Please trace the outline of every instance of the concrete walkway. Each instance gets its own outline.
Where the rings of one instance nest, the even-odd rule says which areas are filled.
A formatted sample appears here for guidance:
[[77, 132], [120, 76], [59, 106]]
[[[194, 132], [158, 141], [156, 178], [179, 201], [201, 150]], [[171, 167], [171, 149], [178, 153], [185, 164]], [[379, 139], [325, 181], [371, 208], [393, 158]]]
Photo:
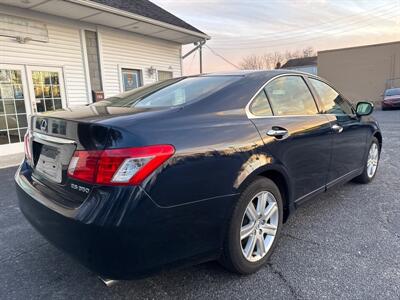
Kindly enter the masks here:
[[0, 157], [0, 169], [6, 168], [19, 165], [23, 159], [24, 157], [24, 153], [16, 153], [16, 154], [1, 156]]

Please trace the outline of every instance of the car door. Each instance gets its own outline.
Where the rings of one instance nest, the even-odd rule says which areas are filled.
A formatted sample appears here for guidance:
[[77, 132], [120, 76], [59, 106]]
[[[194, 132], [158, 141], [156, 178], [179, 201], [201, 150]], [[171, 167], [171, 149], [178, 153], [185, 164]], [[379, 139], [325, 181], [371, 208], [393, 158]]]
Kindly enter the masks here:
[[317, 192], [325, 189], [331, 153], [332, 136], [331, 131], [331, 125], [326, 115], [319, 114], [315, 101], [303, 77], [295, 75], [288, 75], [278, 77], [268, 83], [265, 87], [253, 100], [248, 107], [248, 111], [264, 142], [264, 151], [272, 155], [286, 169], [291, 180], [295, 200], [301, 200]]
[[309, 77], [308, 81], [314, 90], [321, 108], [321, 113], [326, 115], [330, 120], [333, 131], [333, 136], [332, 157], [329, 169], [328, 179], [328, 183], [334, 183], [338, 180], [353, 176], [363, 167], [364, 159], [367, 148], [367, 139], [368, 129], [356, 115], [354, 110], [349, 102], [334, 89], [326, 83], [316, 78]]

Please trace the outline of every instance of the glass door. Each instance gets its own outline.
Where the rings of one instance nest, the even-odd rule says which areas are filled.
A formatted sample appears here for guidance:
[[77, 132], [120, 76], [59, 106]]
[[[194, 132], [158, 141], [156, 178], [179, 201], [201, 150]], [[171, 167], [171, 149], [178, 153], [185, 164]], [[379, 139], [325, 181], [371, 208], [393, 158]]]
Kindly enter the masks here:
[[27, 129], [27, 114], [31, 113], [26, 92], [26, 85], [24, 67], [22, 66], [4, 65], [0, 64], [0, 145], [4, 145], [23, 142], [24, 136]]
[[33, 111], [38, 113], [57, 110], [62, 108], [66, 106], [64, 92], [62, 70], [61, 68], [39, 67], [33, 67], [29, 66], [28, 69], [28, 78], [30, 87], [30, 91], [32, 102], [32, 107]]

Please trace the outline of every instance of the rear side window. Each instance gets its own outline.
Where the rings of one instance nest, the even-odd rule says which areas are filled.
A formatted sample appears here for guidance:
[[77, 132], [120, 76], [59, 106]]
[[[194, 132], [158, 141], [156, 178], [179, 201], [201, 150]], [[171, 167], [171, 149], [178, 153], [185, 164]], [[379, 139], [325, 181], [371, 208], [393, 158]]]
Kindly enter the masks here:
[[269, 84], [265, 89], [275, 115], [313, 115], [318, 113], [317, 107], [310, 91], [302, 77], [298, 76], [284, 76], [276, 79]]
[[267, 98], [264, 90], [262, 90], [254, 99], [251, 103], [250, 108], [249, 108], [251, 113], [256, 116], [272, 116], [272, 112]]
[[329, 114], [342, 115], [344, 114], [349, 115], [354, 114], [351, 105], [345, 100], [341, 96], [341, 95], [328, 85], [321, 81], [313, 78], [309, 78], [312, 85], [316, 91], [322, 103], [322, 108], [321, 106], [322, 113]]

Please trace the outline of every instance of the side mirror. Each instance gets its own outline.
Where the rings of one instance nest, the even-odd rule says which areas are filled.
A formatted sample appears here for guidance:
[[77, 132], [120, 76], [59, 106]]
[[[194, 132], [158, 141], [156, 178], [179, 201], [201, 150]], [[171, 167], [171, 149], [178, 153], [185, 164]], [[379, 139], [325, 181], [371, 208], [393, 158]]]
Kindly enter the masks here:
[[357, 116], [366, 116], [372, 114], [372, 113], [374, 109], [374, 105], [370, 102], [366, 102], [362, 101], [363, 102], [358, 102], [356, 108], [356, 112]]

